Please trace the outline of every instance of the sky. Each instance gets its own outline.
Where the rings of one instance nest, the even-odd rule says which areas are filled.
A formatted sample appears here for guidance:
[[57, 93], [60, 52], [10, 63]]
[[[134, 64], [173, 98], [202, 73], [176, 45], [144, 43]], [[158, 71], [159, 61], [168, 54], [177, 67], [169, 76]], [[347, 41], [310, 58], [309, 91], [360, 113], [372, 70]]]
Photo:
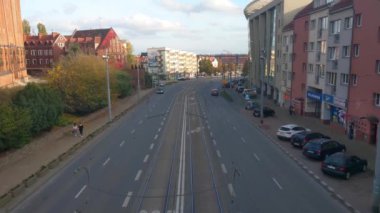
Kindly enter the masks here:
[[130, 40], [134, 48], [134, 54], [139, 54], [151, 47], [166, 47], [201, 54], [219, 54], [223, 53], [242, 54], [248, 54], [248, 25], [244, 15], [243, 10], [250, 0], [63, 0], [59, 1], [43, 0], [21, 0], [21, 12], [22, 18], [28, 20], [32, 28], [32, 33], [38, 33], [36, 27], [39, 22], [44, 23], [49, 34], [53, 31], [66, 35], [71, 35], [75, 29], [79, 30], [105, 28], [113, 27], [120, 39]]

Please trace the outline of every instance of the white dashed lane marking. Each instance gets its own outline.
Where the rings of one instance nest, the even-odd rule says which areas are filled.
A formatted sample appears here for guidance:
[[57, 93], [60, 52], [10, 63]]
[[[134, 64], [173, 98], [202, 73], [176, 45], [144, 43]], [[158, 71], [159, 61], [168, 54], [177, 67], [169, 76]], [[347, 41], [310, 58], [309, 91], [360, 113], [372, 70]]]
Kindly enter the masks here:
[[131, 132], [131, 134], [134, 134], [135, 133], [135, 129], [134, 128]]
[[227, 170], [224, 164], [221, 164], [221, 167], [224, 174], [227, 174]]
[[154, 140], [157, 140], [158, 136], [157, 133], [154, 138]]
[[272, 178], [272, 179], [279, 189], [282, 190], [283, 188], [275, 178]]
[[230, 182], [230, 184], [228, 184], [228, 189], [231, 196], [234, 197], [236, 196], [236, 194], [234, 190], [233, 186]]
[[135, 180], [136, 181], [138, 181], [139, 180], [142, 173], [142, 170], [139, 170], [136, 175]]
[[125, 143], [124, 139], [120, 144], [120, 147], [122, 147]]
[[107, 165], [110, 160], [109, 156], [102, 165], [105, 166]]
[[144, 163], [148, 162], [149, 158], [149, 155], [147, 154], [144, 159], [143, 161]]
[[153, 143], [151, 144], [149, 149], [152, 150], [154, 148], [154, 144]]
[[255, 159], [258, 161], [260, 161], [260, 159], [257, 154], [254, 154]]
[[221, 154], [219, 150], [216, 151], [218, 157], [221, 158]]
[[84, 185], [80, 190], [75, 196], [75, 198], [76, 200], [87, 187], [87, 185]]
[[126, 208], [128, 205], [133, 194], [133, 192], [128, 192], [127, 196], [124, 201], [122, 205], [123, 208]]
[[242, 136], [241, 138], [242, 142], [245, 143], [246, 143], [246, 141]]

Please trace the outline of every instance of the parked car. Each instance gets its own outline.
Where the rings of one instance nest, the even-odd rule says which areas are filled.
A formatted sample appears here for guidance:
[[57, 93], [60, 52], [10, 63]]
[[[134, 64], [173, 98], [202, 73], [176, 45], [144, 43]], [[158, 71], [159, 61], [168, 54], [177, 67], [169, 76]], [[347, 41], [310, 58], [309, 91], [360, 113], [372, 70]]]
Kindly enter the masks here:
[[242, 93], [244, 90], [244, 86], [238, 86], [236, 89], [236, 90], [238, 93]]
[[322, 138], [323, 139], [316, 139], [309, 142], [303, 147], [303, 155], [307, 157], [319, 160], [324, 160], [326, 156], [331, 155], [337, 152], [343, 152], [347, 151], [345, 145], [341, 144], [338, 142], [330, 139], [326, 139]]
[[359, 158], [360, 157], [346, 155], [345, 153], [339, 152], [333, 154], [329, 156], [322, 162], [321, 167], [322, 172], [325, 174], [344, 177], [345, 179], [349, 179], [351, 176], [353, 174], [361, 172], [365, 172], [367, 169], [367, 160]]
[[257, 97], [257, 93], [256, 89], [244, 89], [242, 93], [243, 97], [246, 97], [244, 96], [249, 95], [252, 99]]
[[211, 92], [211, 96], [218, 96], [219, 94], [219, 90], [217, 89], [212, 89]]
[[301, 148], [308, 142], [314, 139], [324, 138], [329, 139], [331, 138], [327, 136], [322, 134], [323, 133], [316, 132], [312, 132], [302, 131], [304, 132], [297, 133], [292, 136], [290, 140], [292, 145], [295, 147], [297, 147]]
[[245, 107], [246, 110], [253, 110], [255, 108], [259, 108], [260, 107], [259, 103], [252, 101], [247, 101]]
[[306, 131], [306, 132], [310, 132], [311, 130], [300, 126], [295, 124], [286, 124], [288, 125], [284, 125], [279, 128], [276, 134], [279, 139], [291, 140], [289, 139], [295, 134]]
[[162, 88], [157, 88], [156, 90], [156, 94], [164, 94], [164, 89]]
[[[275, 115], [275, 111], [272, 108], [265, 106], [263, 108], [263, 113], [264, 117], [273, 116]], [[258, 117], [260, 117], [261, 112], [261, 108], [259, 107], [257, 107], [253, 109], [253, 116]]]

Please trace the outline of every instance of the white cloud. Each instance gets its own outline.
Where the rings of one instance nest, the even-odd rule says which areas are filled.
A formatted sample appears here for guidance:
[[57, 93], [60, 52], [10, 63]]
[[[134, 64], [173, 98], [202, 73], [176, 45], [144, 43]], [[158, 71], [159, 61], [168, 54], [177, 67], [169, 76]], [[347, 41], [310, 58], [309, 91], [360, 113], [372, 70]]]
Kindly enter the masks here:
[[68, 15], [75, 13], [75, 11], [79, 8], [75, 5], [70, 3], [65, 3], [63, 6], [63, 12]]
[[187, 13], [199, 13], [207, 11], [220, 12], [231, 14], [242, 13], [242, 9], [236, 5], [230, 0], [202, 0], [200, 3], [192, 5], [190, 4], [180, 3], [179, 0], [160, 0], [160, 4], [164, 7], [169, 10]]

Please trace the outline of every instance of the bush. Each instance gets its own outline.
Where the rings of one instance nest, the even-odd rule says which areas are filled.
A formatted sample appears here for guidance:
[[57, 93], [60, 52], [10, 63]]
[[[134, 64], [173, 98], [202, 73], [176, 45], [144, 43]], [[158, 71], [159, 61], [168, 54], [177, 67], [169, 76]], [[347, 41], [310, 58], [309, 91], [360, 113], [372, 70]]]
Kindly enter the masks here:
[[147, 72], [145, 72], [144, 75], [145, 87], [148, 88], [152, 88], [153, 84], [152, 86], [153, 78], [152, 80], [152, 75]]
[[29, 141], [31, 135], [30, 130], [32, 126], [32, 122], [31, 117], [27, 109], [20, 108], [16, 106], [5, 104], [0, 104], [0, 151], [5, 151], [9, 149], [17, 148], [21, 147]]
[[31, 118], [32, 123], [31, 132], [32, 134], [36, 134], [42, 131], [50, 128], [57, 123], [59, 117], [63, 111], [63, 103], [58, 92], [51, 88], [46, 85], [41, 85], [33, 83], [32, 84], [28, 84], [25, 88], [17, 93], [13, 100], [14, 105], [29, 111]]

